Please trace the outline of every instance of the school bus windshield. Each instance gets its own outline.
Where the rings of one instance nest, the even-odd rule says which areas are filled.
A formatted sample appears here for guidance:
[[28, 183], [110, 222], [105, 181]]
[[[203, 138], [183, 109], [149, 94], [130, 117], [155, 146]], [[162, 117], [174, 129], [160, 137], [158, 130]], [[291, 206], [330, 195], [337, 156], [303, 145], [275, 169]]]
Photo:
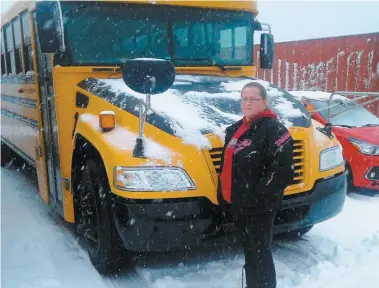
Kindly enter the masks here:
[[123, 59], [134, 58], [165, 58], [173, 61], [176, 66], [209, 66], [213, 64], [222, 65], [252, 65], [252, 29], [253, 13], [238, 11], [214, 10], [185, 7], [110, 3], [83, 4], [62, 2], [62, 7], [66, 40], [68, 44], [69, 51], [65, 62], [69, 65], [117, 65], [122, 63]]

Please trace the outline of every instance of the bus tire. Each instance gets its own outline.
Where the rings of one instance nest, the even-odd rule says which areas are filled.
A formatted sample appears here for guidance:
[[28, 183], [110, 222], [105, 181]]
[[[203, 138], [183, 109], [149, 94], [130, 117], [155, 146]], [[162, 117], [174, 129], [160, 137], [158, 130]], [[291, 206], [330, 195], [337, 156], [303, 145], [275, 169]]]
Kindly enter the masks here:
[[90, 259], [92, 263], [99, 273], [103, 275], [119, 271], [126, 262], [127, 255], [112, 220], [111, 207], [110, 189], [103, 162], [92, 159], [87, 159], [80, 174], [79, 184], [77, 189], [76, 208], [78, 215], [76, 222], [76, 229], [81, 238], [82, 238]]

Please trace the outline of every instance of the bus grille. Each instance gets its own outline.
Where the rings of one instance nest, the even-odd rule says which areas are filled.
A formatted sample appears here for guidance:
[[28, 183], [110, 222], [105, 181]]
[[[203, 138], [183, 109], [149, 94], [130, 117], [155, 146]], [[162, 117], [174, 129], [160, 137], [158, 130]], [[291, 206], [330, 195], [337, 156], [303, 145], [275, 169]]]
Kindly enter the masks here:
[[[292, 184], [299, 184], [304, 182], [304, 167], [305, 163], [304, 154], [304, 146], [303, 141], [299, 140], [294, 140], [293, 155], [294, 167], [295, 171], [293, 182]], [[221, 172], [220, 169], [222, 150], [221, 146], [220, 148], [214, 148], [210, 150], [209, 151], [211, 160], [212, 160], [215, 169], [218, 175]]]
[[218, 175], [221, 171], [220, 170], [221, 161], [222, 149], [220, 146], [220, 148], [216, 148], [212, 149], [209, 151], [211, 159], [213, 163], [215, 169]]
[[294, 175], [293, 184], [299, 184], [304, 182], [304, 171], [305, 159], [304, 154], [305, 150], [304, 149], [304, 145], [303, 141], [299, 140], [294, 140], [293, 149], [293, 157], [295, 173]]

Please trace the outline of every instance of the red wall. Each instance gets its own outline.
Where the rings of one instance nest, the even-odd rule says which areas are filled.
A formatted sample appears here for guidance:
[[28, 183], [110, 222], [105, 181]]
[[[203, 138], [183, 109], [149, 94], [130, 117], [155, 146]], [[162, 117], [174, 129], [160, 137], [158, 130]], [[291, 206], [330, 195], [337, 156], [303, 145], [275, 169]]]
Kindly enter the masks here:
[[[274, 64], [272, 70], [264, 70], [259, 68], [259, 45], [254, 45], [254, 60], [258, 67], [257, 74], [257, 78], [272, 82], [277, 85], [288, 90], [305, 90], [312, 91], [316, 90], [332, 92], [335, 91], [342, 91], [379, 92], [379, 75], [376, 75], [377, 64], [379, 66], [379, 33], [357, 35], [317, 39], [276, 43], [274, 51]], [[365, 107], [370, 111], [379, 116], [379, 100]]]

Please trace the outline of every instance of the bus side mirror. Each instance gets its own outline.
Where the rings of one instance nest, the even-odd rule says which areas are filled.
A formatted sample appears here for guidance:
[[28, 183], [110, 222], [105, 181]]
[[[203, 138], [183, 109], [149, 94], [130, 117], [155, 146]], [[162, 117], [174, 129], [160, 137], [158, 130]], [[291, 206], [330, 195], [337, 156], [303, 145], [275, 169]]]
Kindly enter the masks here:
[[160, 59], [129, 59], [124, 62], [122, 69], [122, 73], [123, 79], [126, 85], [134, 91], [138, 93], [145, 94], [157, 94], [162, 93], [169, 89], [173, 83], [175, 79], [175, 71], [172, 62]]
[[36, 4], [36, 14], [37, 30], [42, 53], [52, 53], [63, 52], [65, 48], [63, 38], [63, 26], [61, 14], [61, 9], [59, 1], [38, 1]]
[[150, 102], [151, 95], [165, 92], [171, 87], [175, 79], [175, 72], [174, 65], [170, 61], [159, 59], [127, 59], [122, 66], [122, 76], [125, 83], [129, 88], [138, 93], [142, 94], [146, 94], [146, 99], [145, 103], [141, 98], [139, 105], [139, 127], [138, 136], [136, 140], [136, 144], [133, 151], [133, 156], [137, 158], [145, 158], [144, 139], [143, 129], [147, 114], [150, 108]]
[[272, 69], [273, 60], [274, 56], [274, 42], [273, 35], [269, 33], [263, 33], [262, 35], [261, 33], [260, 53], [260, 68], [267, 69]]

